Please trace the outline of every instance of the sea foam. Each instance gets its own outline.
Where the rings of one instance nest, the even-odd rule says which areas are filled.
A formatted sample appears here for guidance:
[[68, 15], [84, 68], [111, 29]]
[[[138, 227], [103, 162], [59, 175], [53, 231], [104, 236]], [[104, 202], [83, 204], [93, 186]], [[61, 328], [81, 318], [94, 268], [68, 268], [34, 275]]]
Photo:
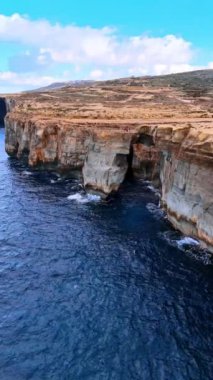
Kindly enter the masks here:
[[29, 171], [25, 170], [24, 172], [23, 170], [23, 175], [27, 175], [28, 176], [33, 175], [33, 173]]
[[190, 237], [185, 237], [183, 238], [178, 241], [177, 240], [177, 245], [180, 247], [187, 245], [194, 246], [199, 246], [199, 242], [196, 240]]
[[68, 200], [75, 201], [76, 203], [87, 204], [85, 203], [95, 202], [95, 203], [100, 201], [101, 199], [102, 198], [98, 195], [90, 194], [86, 194], [77, 193], [67, 196]]

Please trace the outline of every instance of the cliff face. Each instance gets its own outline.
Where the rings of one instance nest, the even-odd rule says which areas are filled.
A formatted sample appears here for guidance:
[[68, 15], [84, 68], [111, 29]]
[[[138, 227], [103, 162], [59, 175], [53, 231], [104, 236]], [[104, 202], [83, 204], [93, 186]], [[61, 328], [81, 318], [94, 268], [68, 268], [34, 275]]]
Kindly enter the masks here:
[[26, 94], [16, 97], [15, 104], [6, 118], [6, 150], [8, 154], [26, 158], [31, 166], [45, 167], [70, 174], [77, 170], [82, 172], [85, 189], [101, 191], [104, 197], [118, 189], [129, 171], [135, 176], [153, 181], [160, 188], [162, 195], [162, 206], [166, 209], [169, 219], [173, 225], [184, 233], [198, 238], [213, 252], [213, 144], [212, 99], [210, 95], [203, 98], [190, 96], [178, 88], [160, 87], [142, 83], [137, 78], [132, 84], [125, 80], [93, 85], [80, 89], [72, 88], [41, 94]]
[[205, 162], [198, 164], [181, 160], [171, 156], [169, 159], [166, 153], [163, 158], [163, 162], [161, 174], [162, 192], [162, 201], [167, 213], [169, 219], [173, 225], [184, 233], [190, 236], [198, 237], [201, 241], [205, 242], [208, 247], [212, 249], [213, 245], [213, 214], [212, 191], [213, 187], [212, 172], [212, 167], [205, 164]]
[[61, 171], [71, 171], [82, 168], [84, 162], [89, 140], [88, 132], [83, 129], [75, 130], [74, 126], [68, 127], [65, 129], [59, 125], [52, 123], [38, 123], [32, 120], [20, 120], [8, 115], [5, 121], [6, 130], [5, 143], [6, 150], [9, 155], [14, 155], [20, 158], [26, 157], [30, 166], [36, 166], [45, 167], [51, 169], [57, 169]]
[[[188, 125], [175, 125], [168, 127], [162, 125], [153, 129], [150, 134], [155, 144], [146, 149], [146, 157], [149, 156], [152, 163], [150, 173], [151, 177], [156, 175], [156, 164], [160, 178], [162, 199], [161, 197], [162, 206], [166, 209], [168, 218], [174, 227], [186, 234], [200, 239], [204, 245], [213, 251], [213, 128], [213, 124], [198, 123], [195, 127]], [[141, 159], [144, 163], [144, 156], [142, 153]], [[145, 149], [141, 147], [142, 152]], [[160, 166], [157, 165], [160, 161]]]
[[102, 132], [92, 137], [88, 149], [87, 155], [84, 163], [83, 172], [84, 186], [89, 189], [100, 191], [107, 195], [114, 191], [117, 191], [120, 185], [124, 181], [128, 168], [128, 158], [130, 150], [131, 135], [113, 132], [107, 132]]

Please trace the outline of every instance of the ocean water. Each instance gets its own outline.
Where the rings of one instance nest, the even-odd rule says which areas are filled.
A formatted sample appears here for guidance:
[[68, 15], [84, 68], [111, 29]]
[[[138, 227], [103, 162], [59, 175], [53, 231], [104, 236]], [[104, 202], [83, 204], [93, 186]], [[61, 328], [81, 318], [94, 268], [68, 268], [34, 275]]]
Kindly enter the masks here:
[[185, 238], [172, 229], [158, 205], [159, 200], [148, 184], [142, 182], [126, 183], [116, 197], [109, 202], [103, 202], [97, 197], [86, 195], [78, 181], [65, 180], [55, 173], [49, 173], [33, 171], [17, 160], [8, 158], [4, 151], [4, 132], [1, 128], [0, 133], [0, 380], [168, 380], [208, 380], [213, 378], [212, 347], [213, 329], [212, 314], [213, 310], [212, 277], [213, 272], [207, 253], [201, 251], [196, 242]]

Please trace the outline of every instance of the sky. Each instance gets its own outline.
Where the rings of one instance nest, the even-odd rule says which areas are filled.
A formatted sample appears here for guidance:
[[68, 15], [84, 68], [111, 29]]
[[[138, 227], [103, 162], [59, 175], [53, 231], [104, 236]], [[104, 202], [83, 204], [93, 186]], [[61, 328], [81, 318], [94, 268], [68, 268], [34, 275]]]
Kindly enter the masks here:
[[0, 93], [15, 92], [44, 86], [53, 82], [84, 79], [101, 80], [129, 76], [156, 75], [207, 68], [213, 68], [213, 0], [207, 0], [73, 0], [0, 0]]

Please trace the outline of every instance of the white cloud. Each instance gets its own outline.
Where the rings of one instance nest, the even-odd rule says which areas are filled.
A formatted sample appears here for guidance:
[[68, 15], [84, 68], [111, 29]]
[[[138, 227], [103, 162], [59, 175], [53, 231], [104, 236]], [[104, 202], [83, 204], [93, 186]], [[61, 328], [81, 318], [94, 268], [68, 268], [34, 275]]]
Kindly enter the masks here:
[[104, 73], [102, 70], [98, 69], [94, 70], [93, 69], [90, 73], [90, 78], [94, 79], [95, 80], [101, 79], [103, 77]]
[[14, 42], [39, 49], [39, 62], [45, 61], [47, 53], [56, 63], [89, 64], [91, 63], [112, 66], [131, 66], [133, 63], [140, 67], [144, 66], [151, 69], [156, 63], [161, 64], [179, 64], [188, 63], [192, 56], [192, 51], [191, 44], [182, 38], [171, 35], [159, 38], [144, 36], [128, 37], [121, 39], [116, 35], [114, 30], [107, 28], [97, 29], [89, 27], [80, 27], [72, 25], [62, 26], [59, 24], [52, 25], [47, 21], [43, 20], [33, 21], [24, 16], [17, 14], [10, 16], [0, 15], [0, 41]]
[[[0, 86], [6, 76], [8, 81], [13, 81], [20, 84], [29, 86], [30, 81], [32, 86], [43, 83], [46, 84], [53, 80], [59, 80], [48, 75], [48, 70], [53, 64], [58, 73], [64, 72], [63, 65], [71, 65], [75, 67], [74, 73], [79, 75], [79, 79], [85, 78], [85, 72], [89, 72], [88, 77], [95, 79], [104, 79], [112, 77], [133, 75], [164, 74], [175, 72], [188, 71], [199, 68], [191, 64], [194, 54], [194, 50], [190, 42], [174, 35], [167, 35], [163, 37], [151, 37], [144, 35], [127, 37], [121, 38], [115, 30], [107, 27], [99, 29], [88, 26], [80, 27], [71, 24], [66, 26], [58, 24], [52, 25], [48, 20], [31, 20], [26, 16], [15, 14], [11, 16], [7, 16], [0, 14], [0, 41], [15, 43], [20, 46], [21, 53], [14, 57], [10, 57], [11, 66], [9, 73], [0, 73]], [[209, 63], [209, 67], [213, 67], [213, 63]], [[43, 75], [38, 75], [41, 70]], [[24, 72], [29, 74], [23, 76]], [[19, 71], [19, 75], [14, 73]]]
[[209, 69], [213, 69], [213, 62], [209, 62], [207, 69], [208, 68]]
[[0, 92], [5, 93], [5, 92], [20, 91], [26, 89], [37, 88], [48, 85], [56, 81], [62, 81], [68, 78], [58, 78], [51, 76], [42, 76], [34, 74], [22, 74], [9, 71], [5, 72], [0, 72]]
[[59, 24], [51, 25], [48, 21], [42, 20], [36, 21], [32, 21], [25, 16], [15, 14], [11, 16], [0, 15], [0, 41], [13, 42], [31, 46], [40, 50], [40, 54], [43, 55], [49, 53], [53, 61], [60, 63], [72, 63], [93, 62], [97, 60], [102, 63], [103, 63], [107, 55], [110, 54], [113, 47], [113, 31], [108, 28], [97, 29], [89, 27], [80, 27], [72, 25], [62, 26]]
[[48, 76], [40, 76], [30, 75], [20, 74], [13, 72], [7, 71], [9, 72], [0, 72], [0, 81], [11, 81], [16, 85], [22, 85], [20, 84], [29, 85], [33, 85], [31, 86], [40, 85], [45, 85], [49, 83], [50, 81], [54, 80], [54, 77]]

